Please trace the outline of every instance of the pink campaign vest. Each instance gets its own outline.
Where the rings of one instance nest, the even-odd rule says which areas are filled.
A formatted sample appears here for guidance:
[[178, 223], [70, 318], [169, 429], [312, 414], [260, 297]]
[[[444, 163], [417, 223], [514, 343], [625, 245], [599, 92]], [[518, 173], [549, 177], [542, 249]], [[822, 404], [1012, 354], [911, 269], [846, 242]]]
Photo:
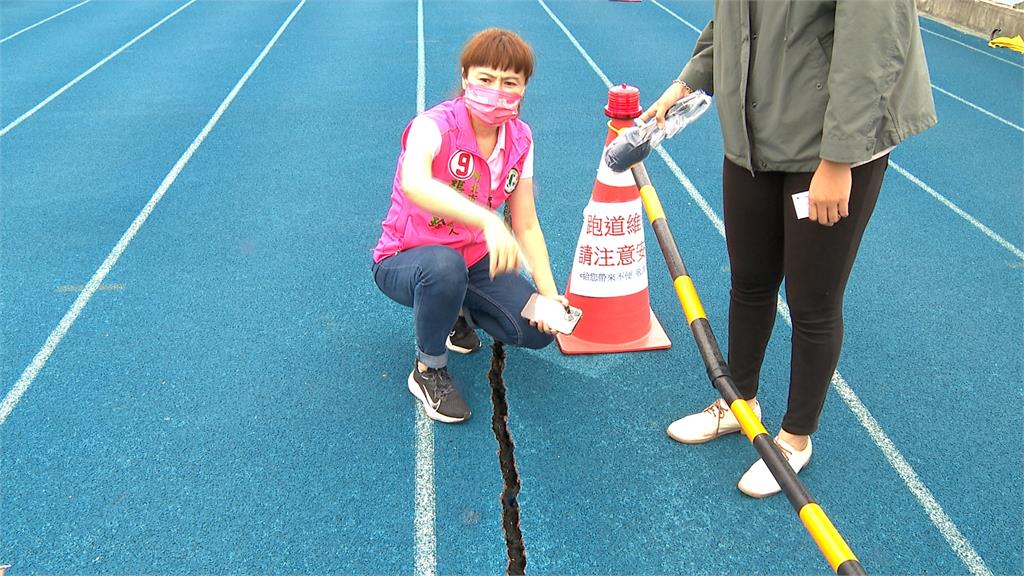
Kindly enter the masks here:
[[[469, 115], [462, 98], [458, 97], [440, 104], [422, 113], [437, 123], [442, 135], [441, 147], [432, 164], [432, 173], [434, 178], [449, 185], [480, 205], [496, 210], [516, 187], [532, 138], [530, 128], [518, 118], [505, 122], [505, 151], [502, 170], [503, 176], [497, 189], [492, 190], [490, 170], [486, 160], [479, 151]], [[400, 173], [409, 129], [408, 125], [402, 137], [402, 152], [399, 157], [391, 197], [391, 206], [382, 225], [383, 232], [373, 254], [373, 262], [378, 262], [403, 250], [425, 245], [442, 245], [450, 247], [461, 253], [468, 267], [480, 261], [488, 253], [483, 231], [431, 214], [406, 198], [400, 183]]]

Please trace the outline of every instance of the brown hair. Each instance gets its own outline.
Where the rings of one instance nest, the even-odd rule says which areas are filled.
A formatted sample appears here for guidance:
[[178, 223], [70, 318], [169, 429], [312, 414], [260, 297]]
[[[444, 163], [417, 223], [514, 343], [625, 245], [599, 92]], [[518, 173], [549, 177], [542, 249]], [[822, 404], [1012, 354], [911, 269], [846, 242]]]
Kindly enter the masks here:
[[489, 67], [499, 70], [510, 70], [524, 75], [526, 82], [531, 78], [534, 63], [532, 50], [528, 44], [517, 34], [508, 30], [497, 28], [489, 28], [477, 33], [466, 42], [461, 54], [460, 61], [461, 77], [465, 77], [470, 67], [477, 66]]

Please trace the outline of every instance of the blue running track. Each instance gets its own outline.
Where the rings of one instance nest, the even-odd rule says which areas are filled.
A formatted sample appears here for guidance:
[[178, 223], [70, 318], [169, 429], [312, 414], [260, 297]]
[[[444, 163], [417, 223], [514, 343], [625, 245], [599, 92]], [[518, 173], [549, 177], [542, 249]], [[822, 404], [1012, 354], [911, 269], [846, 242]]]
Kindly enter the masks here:
[[[427, 107], [454, 95], [460, 46], [472, 33], [489, 26], [511, 27], [533, 44], [538, 64], [523, 105], [536, 139], [538, 204], [557, 279], [566, 281], [605, 135], [606, 80], [635, 84], [648, 104], [679, 71], [713, 9], [712, 0], [649, 0], [633, 3], [569, 0], [332, 0], [93, 0], [9, 39], [2, 40], [79, 2], [0, 0], [0, 562], [11, 576], [43, 574], [492, 574], [506, 571], [498, 445], [491, 428], [490, 351], [452, 358], [452, 369], [475, 415], [461, 426], [426, 421], [405, 386], [414, 347], [410, 313], [378, 292], [370, 275], [370, 254], [386, 211], [402, 129], [416, 113], [420, 46]], [[1024, 58], [928, 19], [921, 19], [940, 125], [897, 147], [847, 293], [845, 348], [808, 469], [799, 475], [871, 574], [1024, 574], [1024, 170]], [[757, 502], [736, 491], [736, 481], [757, 456], [739, 434], [700, 447], [675, 444], [663, 432], [669, 423], [715, 399], [660, 256], [650, 253], [651, 305], [674, 342], [668, 351], [583, 357], [506, 348], [509, 423], [521, 480], [521, 524], [530, 574], [828, 574], [830, 569], [782, 495]], [[717, 116], [711, 112], [646, 162], [719, 341], [726, 342], [729, 263], [720, 229], [721, 146]], [[764, 367], [761, 397], [766, 428], [777, 430], [787, 398], [789, 326], [780, 314]]]

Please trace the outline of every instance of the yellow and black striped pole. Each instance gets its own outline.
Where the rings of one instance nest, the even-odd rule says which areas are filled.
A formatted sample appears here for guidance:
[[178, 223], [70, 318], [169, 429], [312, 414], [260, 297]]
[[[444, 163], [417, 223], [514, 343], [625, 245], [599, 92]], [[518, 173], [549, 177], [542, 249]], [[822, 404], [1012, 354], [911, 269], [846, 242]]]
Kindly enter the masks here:
[[737, 418], [743, 431], [750, 440], [783, 490], [808, 531], [835, 572], [842, 575], [866, 574], [861, 564], [821, 508], [811, 497], [760, 421], [738, 392], [706, 316], [692, 280], [689, 276], [668, 225], [661, 203], [642, 163], [637, 163], [631, 169], [647, 214], [656, 235], [674, 284], [679, 299], [710, 379]]

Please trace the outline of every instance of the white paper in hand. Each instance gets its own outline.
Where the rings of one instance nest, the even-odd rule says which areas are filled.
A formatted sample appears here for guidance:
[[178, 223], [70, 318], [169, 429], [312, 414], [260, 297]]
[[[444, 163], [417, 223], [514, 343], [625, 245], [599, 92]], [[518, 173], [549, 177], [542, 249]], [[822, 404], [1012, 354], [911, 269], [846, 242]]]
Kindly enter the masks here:
[[792, 195], [792, 200], [795, 210], [797, 219], [804, 219], [809, 217], [809, 191], [805, 191]]

